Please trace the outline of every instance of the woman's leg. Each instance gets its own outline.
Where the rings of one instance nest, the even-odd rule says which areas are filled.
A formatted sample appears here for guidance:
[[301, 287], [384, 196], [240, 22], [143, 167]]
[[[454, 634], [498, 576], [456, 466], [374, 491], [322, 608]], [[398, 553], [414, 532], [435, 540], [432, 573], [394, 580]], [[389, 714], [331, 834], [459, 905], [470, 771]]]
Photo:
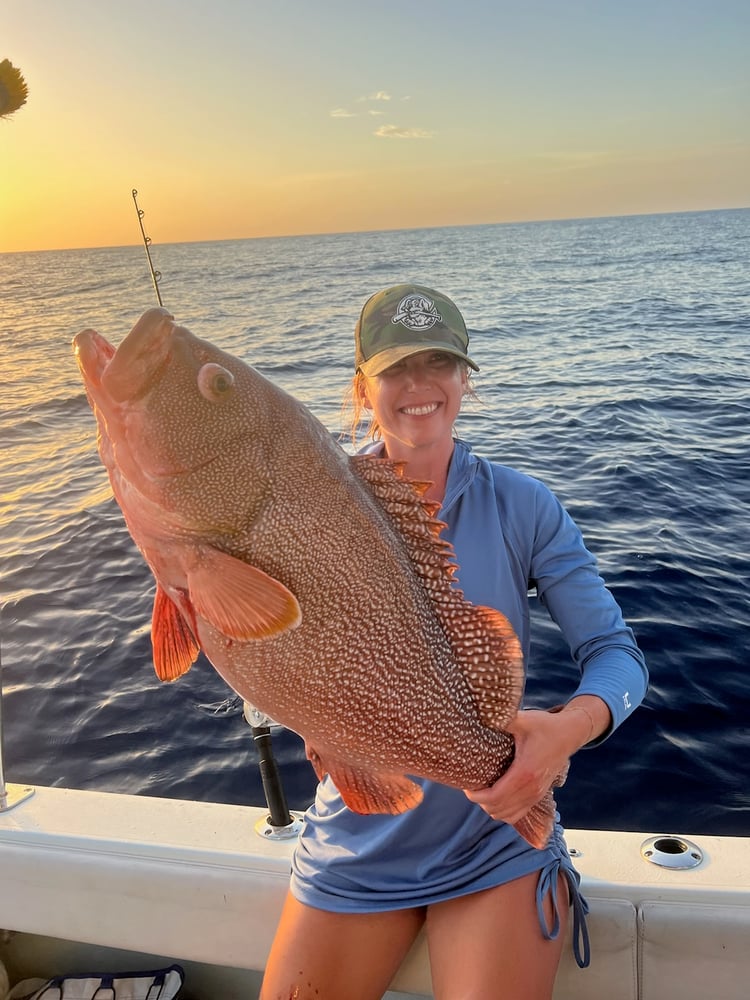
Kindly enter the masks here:
[[424, 909], [412, 909], [373, 913], [336, 913], [313, 908], [301, 903], [288, 894], [268, 961], [259, 1000], [380, 1000], [424, 922]]
[[[538, 873], [533, 873], [500, 886], [430, 906], [425, 920], [430, 956], [435, 1000], [550, 1000], [567, 928], [569, 898], [564, 876], [559, 876], [557, 897], [560, 916], [560, 930], [555, 940], [546, 940], [542, 933], [535, 898]], [[548, 893], [543, 904], [548, 927], [553, 925], [552, 903]]]

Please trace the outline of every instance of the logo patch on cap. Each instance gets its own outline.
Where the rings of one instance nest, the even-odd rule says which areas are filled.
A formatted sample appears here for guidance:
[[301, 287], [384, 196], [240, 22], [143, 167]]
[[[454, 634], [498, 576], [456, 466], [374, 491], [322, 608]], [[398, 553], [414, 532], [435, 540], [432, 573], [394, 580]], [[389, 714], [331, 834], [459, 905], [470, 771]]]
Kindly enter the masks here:
[[391, 323], [395, 324], [400, 323], [408, 329], [417, 332], [422, 332], [430, 329], [437, 323], [442, 321], [442, 317], [432, 300], [422, 295], [412, 293], [402, 298], [397, 307], [395, 315], [391, 318]]

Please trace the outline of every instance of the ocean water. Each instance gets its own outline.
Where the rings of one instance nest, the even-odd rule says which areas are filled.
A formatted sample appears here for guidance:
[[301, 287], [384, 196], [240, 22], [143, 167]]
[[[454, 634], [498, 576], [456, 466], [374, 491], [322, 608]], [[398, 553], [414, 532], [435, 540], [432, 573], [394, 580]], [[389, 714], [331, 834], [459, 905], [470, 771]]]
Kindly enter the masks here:
[[[353, 324], [367, 295], [403, 279], [420, 281], [451, 294], [465, 314], [480, 372], [474, 379], [480, 400], [467, 405], [456, 429], [478, 452], [543, 479], [555, 490], [578, 522], [647, 657], [652, 679], [646, 703], [607, 743], [575, 756], [569, 780], [557, 795], [564, 823], [569, 827], [750, 835], [749, 525], [750, 515], [750, 209], [699, 213], [171, 245], [151, 245], [164, 303], [193, 332], [242, 357], [303, 401], [334, 433], [341, 429], [341, 403], [351, 375]], [[6, 776], [9, 781], [249, 804], [264, 801], [253, 742], [238, 701], [203, 658], [174, 685], [159, 684], [151, 665], [149, 628], [153, 590], [151, 575], [128, 534], [96, 452], [94, 424], [70, 348], [72, 335], [91, 326], [117, 344], [155, 298], [142, 245], [134, 247], [0, 255], [2, 399], [0, 403], [0, 580]], [[567, 650], [544, 613], [534, 606], [528, 703], [547, 706], [569, 695], [577, 681]], [[312, 798], [315, 780], [298, 736], [281, 729], [273, 739], [290, 806], [301, 810]], [[154, 239], [159, 213], [150, 205]]]

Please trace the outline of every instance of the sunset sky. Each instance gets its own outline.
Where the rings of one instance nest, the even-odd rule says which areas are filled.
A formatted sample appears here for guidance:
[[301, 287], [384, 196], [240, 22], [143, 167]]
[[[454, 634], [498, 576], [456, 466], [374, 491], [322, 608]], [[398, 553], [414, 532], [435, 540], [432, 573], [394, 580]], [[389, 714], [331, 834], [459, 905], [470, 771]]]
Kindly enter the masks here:
[[129, 245], [141, 239], [130, 190], [136, 187], [153, 243], [742, 207], [750, 203], [750, 2], [738, 0], [356, 0], [4, 0], [0, 17], [0, 53], [23, 72], [29, 88], [28, 103], [0, 124], [0, 251]]

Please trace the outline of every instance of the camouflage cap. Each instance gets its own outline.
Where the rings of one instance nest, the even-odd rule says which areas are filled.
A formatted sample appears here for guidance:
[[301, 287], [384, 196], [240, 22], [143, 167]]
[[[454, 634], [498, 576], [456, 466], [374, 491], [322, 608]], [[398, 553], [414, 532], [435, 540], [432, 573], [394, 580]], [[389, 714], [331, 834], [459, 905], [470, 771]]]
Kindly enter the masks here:
[[376, 293], [367, 300], [355, 328], [355, 367], [367, 376], [375, 376], [397, 362], [413, 354], [432, 349], [447, 352], [460, 358], [478, 372], [478, 366], [467, 354], [469, 339], [462, 315], [453, 302], [446, 296], [423, 286], [412, 284], [399, 284]]

